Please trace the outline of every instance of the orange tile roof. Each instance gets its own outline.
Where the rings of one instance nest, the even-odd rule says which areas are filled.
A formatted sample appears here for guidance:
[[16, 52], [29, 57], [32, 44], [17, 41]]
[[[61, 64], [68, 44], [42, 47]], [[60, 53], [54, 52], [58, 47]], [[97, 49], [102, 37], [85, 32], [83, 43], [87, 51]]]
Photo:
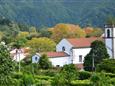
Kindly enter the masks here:
[[48, 52], [46, 53], [48, 57], [64, 57], [69, 55], [64, 52]]
[[90, 37], [92, 38], [75, 38], [67, 39], [73, 46], [74, 47], [90, 47], [91, 43], [96, 40], [101, 40], [103, 38]]

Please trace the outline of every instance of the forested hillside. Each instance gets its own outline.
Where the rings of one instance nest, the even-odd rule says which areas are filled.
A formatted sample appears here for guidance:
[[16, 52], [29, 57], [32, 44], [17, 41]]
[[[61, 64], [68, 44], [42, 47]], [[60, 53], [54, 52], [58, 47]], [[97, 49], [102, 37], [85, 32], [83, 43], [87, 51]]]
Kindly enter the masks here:
[[0, 0], [0, 16], [3, 16], [11, 20], [15, 20], [13, 21], [29, 24], [34, 25], [39, 27], [46, 26], [53, 26], [57, 24], [58, 23], [65, 23], [80, 24], [80, 26], [90, 25], [97, 26], [103, 26], [104, 22], [105, 23], [109, 16], [114, 16], [115, 14], [115, 0], [68, 0], [32, 0]]

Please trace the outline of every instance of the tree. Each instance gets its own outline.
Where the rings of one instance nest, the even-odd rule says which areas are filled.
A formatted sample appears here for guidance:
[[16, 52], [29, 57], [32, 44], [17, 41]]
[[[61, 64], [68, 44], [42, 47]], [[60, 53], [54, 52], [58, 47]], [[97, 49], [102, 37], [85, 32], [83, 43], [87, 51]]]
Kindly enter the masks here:
[[48, 69], [52, 67], [52, 65], [48, 58], [46, 54], [44, 54], [40, 57], [39, 64], [40, 68], [44, 69]]
[[42, 37], [40, 38], [32, 38], [32, 39], [27, 41], [26, 45], [31, 47], [33, 51], [42, 52], [50, 51], [54, 51], [55, 49], [56, 44], [55, 43], [54, 41], [48, 38]]
[[53, 84], [56, 84], [58, 86], [62, 85], [65, 86], [71, 86], [71, 81], [78, 79], [78, 73], [77, 69], [74, 64], [70, 64], [68, 65], [64, 65], [60, 72], [60, 73], [55, 76]]
[[85, 27], [84, 30], [86, 34], [86, 37], [90, 37], [94, 29], [91, 27]]
[[90, 50], [89, 54], [87, 54], [84, 60], [84, 69], [88, 71], [91, 71], [93, 67], [93, 59], [94, 61], [94, 66], [96, 67], [98, 63], [99, 65], [100, 61], [101, 63], [103, 59], [109, 58], [109, 56], [107, 52], [107, 51], [105, 44], [101, 41], [97, 40], [93, 42], [92, 41], [91, 48], [91, 52]]
[[0, 46], [0, 85], [5, 86], [11, 85], [12, 79], [12, 72], [14, 71], [15, 65], [12, 60], [10, 56], [8, 48], [5, 44], [1, 43]]
[[74, 38], [79, 37], [77, 38], [84, 37], [86, 36], [85, 31], [78, 26], [79, 25], [65, 24], [57, 24], [55, 27], [50, 30], [51, 32], [52, 30], [52, 36], [51, 37], [55, 42], [59, 42], [61, 39], [66, 38]]
[[115, 24], [115, 16], [109, 16], [106, 21], [107, 24], [111, 24], [111, 25]]
[[44, 28], [40, 30], [40, 37], [46, 37], [50, 38], [52, 34], [52, 32], [48, 29], [50, 28]]
[[17, 39], [25, 38], [29, 36], [29, 32], [21, 32], [17, 35], [16, 39], [19, 40]]
[[86, 37], [99, 37], [103, 34], [103, 30], [100, 28], [87, 27], [85, 28], [84, 29], [86, 33]]
[[26, 44], [27, 40], [26, 38], [21, 38], [19, 39], [15, 42], [13, 46], [18, 49], [20, 48]]

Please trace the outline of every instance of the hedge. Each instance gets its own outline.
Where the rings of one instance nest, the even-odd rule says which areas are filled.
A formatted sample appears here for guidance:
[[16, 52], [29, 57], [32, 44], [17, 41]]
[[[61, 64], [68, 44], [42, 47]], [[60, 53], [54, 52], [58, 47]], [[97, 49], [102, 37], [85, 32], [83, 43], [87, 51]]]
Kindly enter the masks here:
[[33, 78], [40, 80], [52, 80], [53, 78], [54, 77], [45, 76], [41, 75], [43, 76], [34, 75], [36, 76]]
[[90, 72], [84, 71], [80, 71], [79, 74], [79, 80], [89, 79], [91, 77], [92, 73]]
[[90, 80], [76, 80], [71, 82], [71, 86], [91, 86], [91, 84]]

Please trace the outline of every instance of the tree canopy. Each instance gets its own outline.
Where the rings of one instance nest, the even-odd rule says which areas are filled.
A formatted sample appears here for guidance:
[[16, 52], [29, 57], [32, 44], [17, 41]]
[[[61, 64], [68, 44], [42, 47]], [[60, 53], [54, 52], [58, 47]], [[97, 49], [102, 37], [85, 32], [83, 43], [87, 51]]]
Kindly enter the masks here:
[[34, 50], [38, 52], [43, 52], [50, 51], [54, 51], [55, 49], [56, 44], [55, 43], [54, 41], [48, 38], [42, 37], [40, 38], [32, 38], [32, 39], [27, 41], [26, 45], [30, 47]]
[[10, 86], [12, 82], [11, 77], [12, 79], [12, 74], [14, 71], [15, 65], [10, 56], [8, 48], [5, 44], [0, 43], [0, 85], [7, 86], [9, 84]]
[[91, 48], [91, 52], [90, 50], [89, 54], [87, 54], [84, 60], [84, 69], [90, 71], [91, 71], [93, 66], [92, 67], [93, 61], [94, 58], [94, 66], [96, 67], [98, 63], [99, 65], [100, 61], [101, 63], [103, 59], [109, 58], [109, 56], [107, 52], [107, 50], [105, 44], [101, 41], [97, 40], [93, 42], [92, 41]]

